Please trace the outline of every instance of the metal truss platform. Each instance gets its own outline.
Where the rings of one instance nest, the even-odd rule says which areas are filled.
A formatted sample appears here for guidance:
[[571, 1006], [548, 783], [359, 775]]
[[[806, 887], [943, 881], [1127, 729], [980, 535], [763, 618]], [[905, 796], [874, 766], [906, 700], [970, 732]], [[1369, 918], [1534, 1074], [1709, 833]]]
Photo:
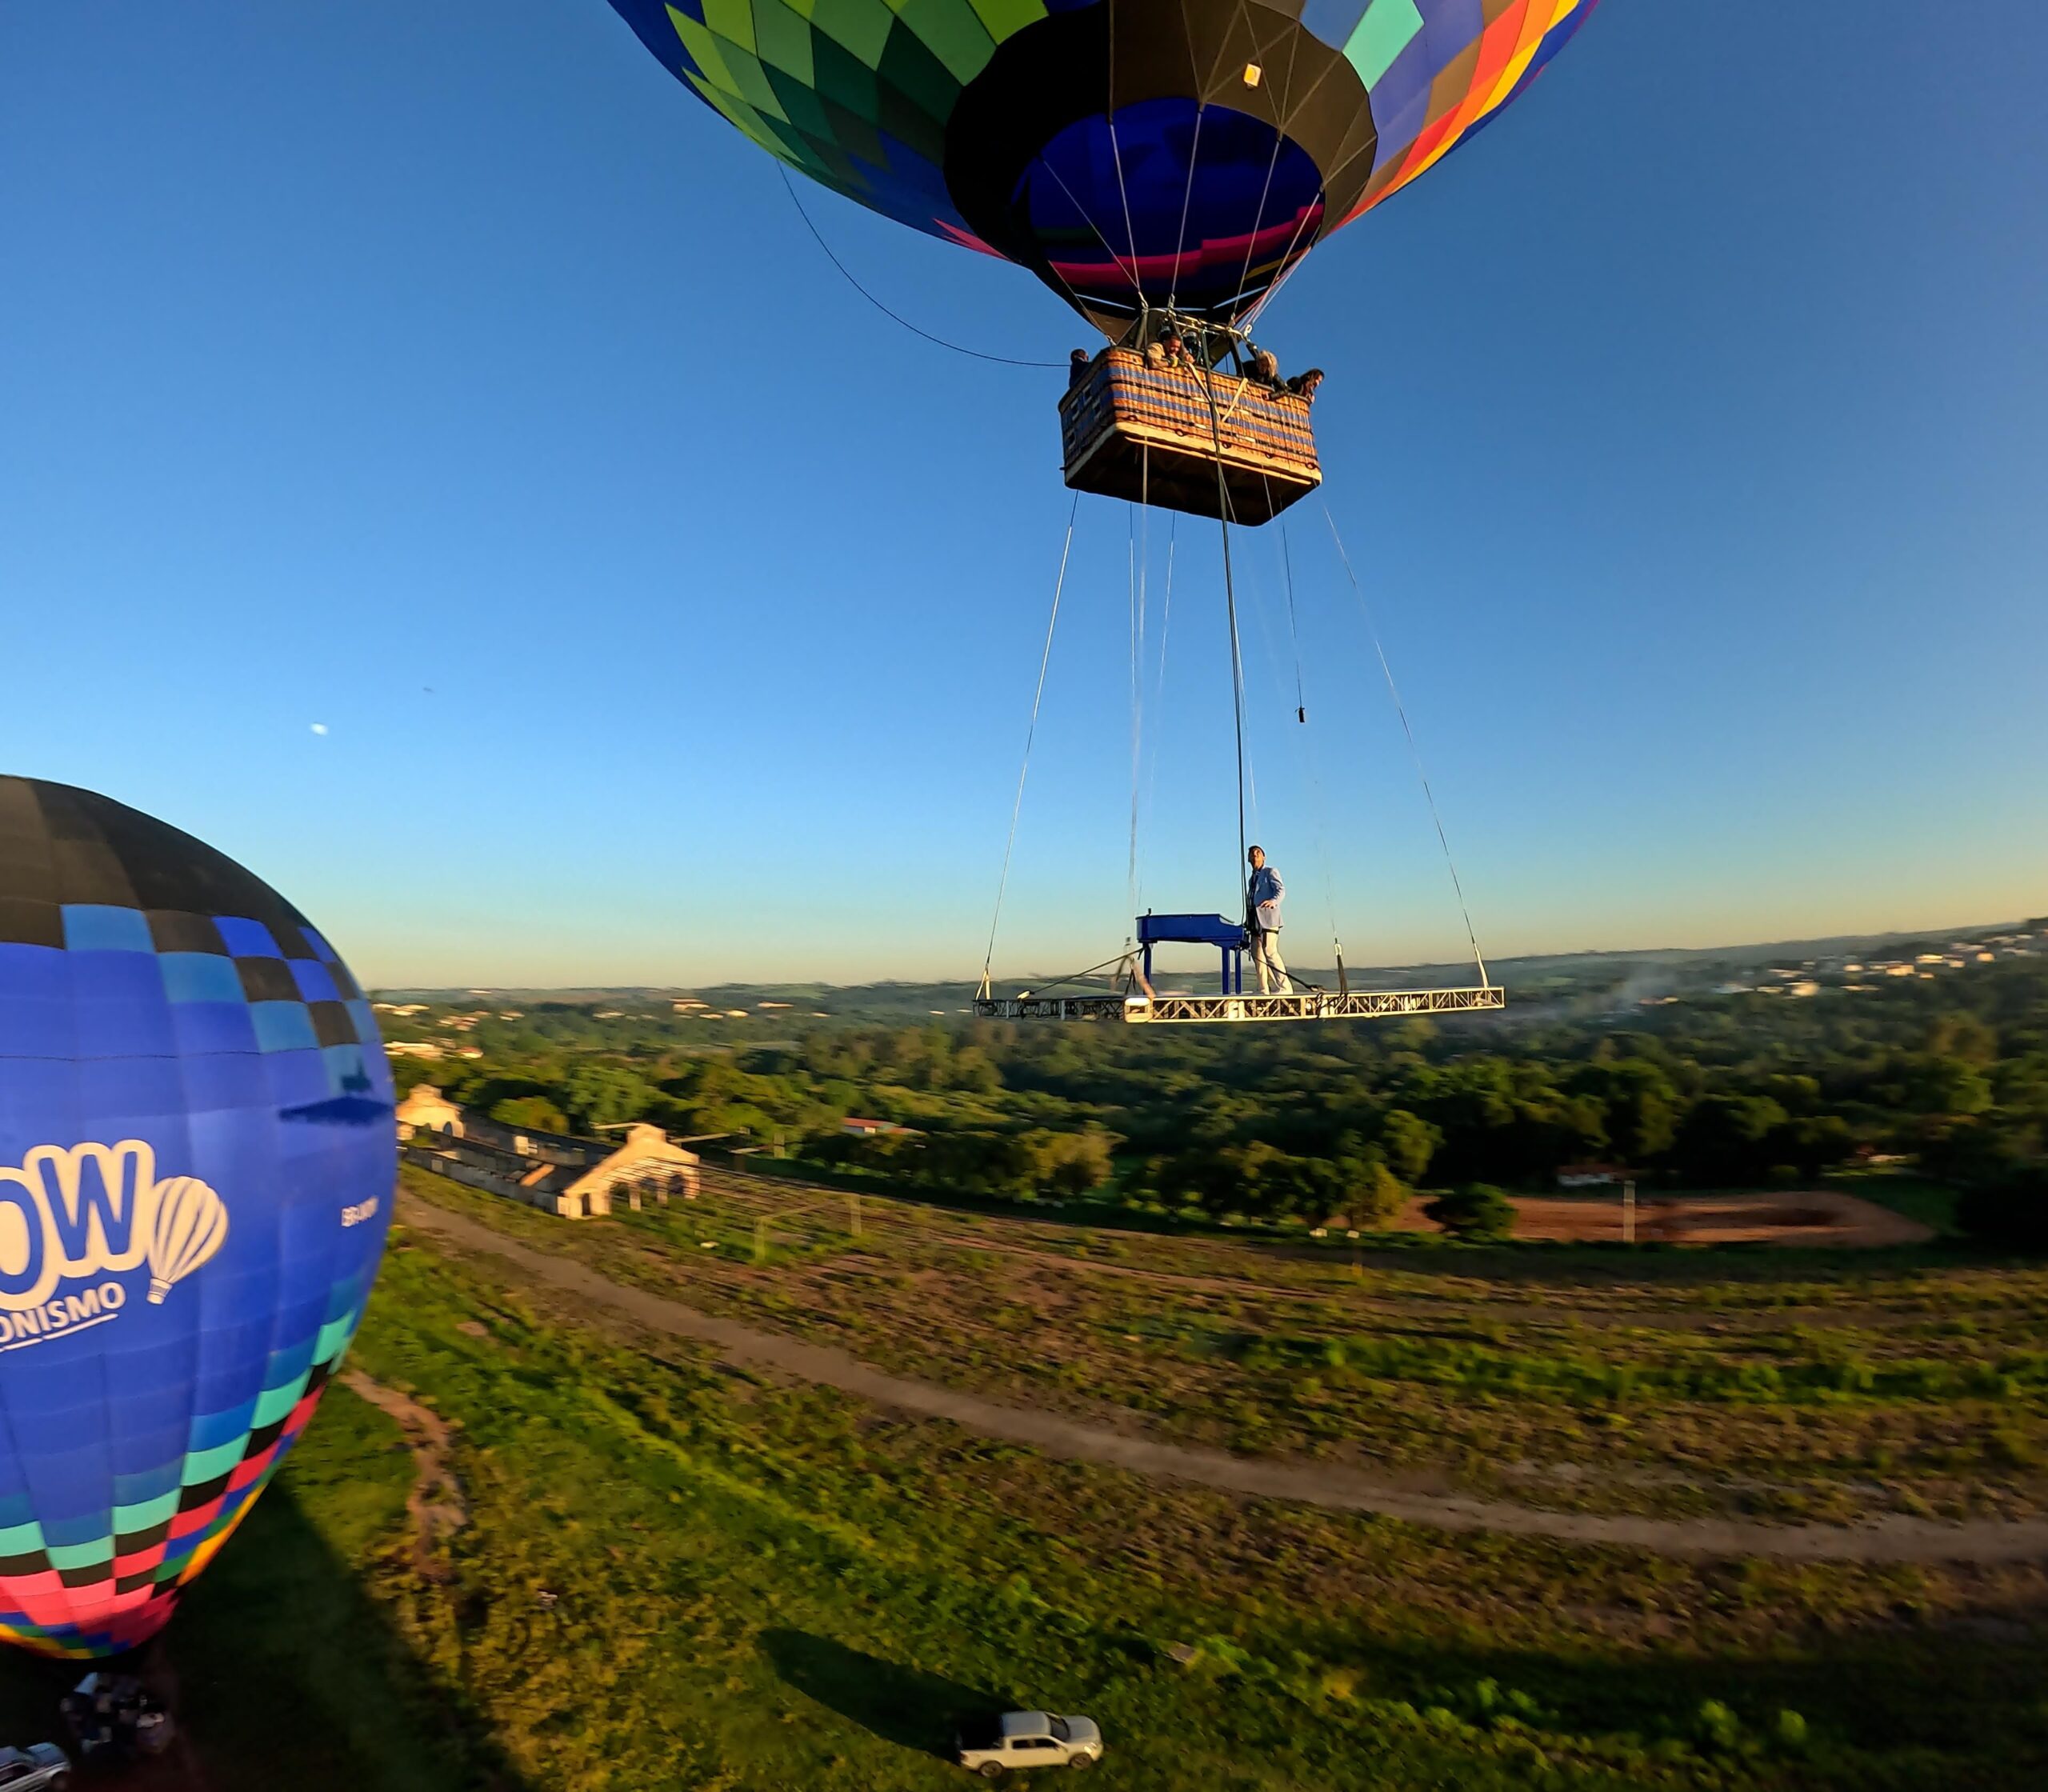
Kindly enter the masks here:
[[1185, 994], [986, 997], [976, 999], [974, 1011], [978, 1018], [1010, 1020], [1049, 1020], [1154, 1024], [1221, 1023], [1358, 1019], [1407, 1015], [1482, 1011], [1504, 1009], [1506, 992], [1498, 986], [1478, 988], [1338, 993], [1306, 990], [1287, 995], [1230, 994]]

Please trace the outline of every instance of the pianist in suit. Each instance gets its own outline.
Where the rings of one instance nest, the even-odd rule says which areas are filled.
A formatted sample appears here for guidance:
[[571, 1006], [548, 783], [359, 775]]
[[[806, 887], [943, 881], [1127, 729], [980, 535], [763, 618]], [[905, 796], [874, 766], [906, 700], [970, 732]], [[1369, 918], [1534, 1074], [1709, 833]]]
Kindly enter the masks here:
[[1251, 870], [1247, 894], [1247, 944], [1254, 960], [1261, 994], [1291, 994], [1293, 991], [1278, 944], [1284, 885], [1278, 872], [1267, 864], [1262, 848], [1254, 845], [1247, 854]]

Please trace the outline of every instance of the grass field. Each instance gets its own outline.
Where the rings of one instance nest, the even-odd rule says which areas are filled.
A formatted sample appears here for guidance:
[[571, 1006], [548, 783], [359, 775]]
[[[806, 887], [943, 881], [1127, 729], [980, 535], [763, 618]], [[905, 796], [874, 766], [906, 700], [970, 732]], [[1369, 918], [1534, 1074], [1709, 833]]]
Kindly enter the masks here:
[[1418, 1475], [1574, 1510], [1843, 1518], [1881, 1514], [2017, 1516], [2048, 1510], [2048, 1271], [1926, 1253], [1436, 1250], [1370, 1260], [967, 1214], [862, 1197], [857, 1238], [842, 1200], [713, 1176], [702, 1196], [598, 1226], [570, 1226], [408, 1170], [409, 1186], [429, 1198], [700, 1307], [848, 1350], [876, 1366], [1086, 1416], [1138, 1417], [1158, 1435], [1265, 1455], [1305, 1456]]
[[[1087, 1711], [1110, 1738], [1104, 1783], [1143, 1788], [1985, 1787], [2026, 1785], [2048, 1773], [2048, 1706], [2034, 1618], [2048, 1591], [2038, 1570], [1697, 1560], [1415, 1526], [1232, 1497], [1066, 1463], [718, 1362], [705, 1349], [646, 1336], [402, 1226], [353, 1363], [448, 1419], [469, 1522], [422, 1553], [404, 1508], [414, 1462], [396, 1425], [341, 1386], [240, 1538], [190, 1595], [155, 1663], [176, 1682], [197, 1764], [164, 1786], [542, 1789], [932, 1788], [968, 1783], [939, 1754], [959, 1717], [1010, 1702]], [[1522, 1270], [1368, 1270], [1140, 1240], [1166, 1270], [1230, 1287], [1109, 1283], [1110, 1298], [1191, 1317], [1220, 1299], [1268, 1312], [1234, 1283], [1255, 1269], [1292, 1336], [1314, 1336], [1322, 1302], [1368, 1342], [1491, 1308], [1500, 1338], [1471, 1346], [1527, 1365], [1526, 1404], [1584, 1433], [1578, 1462], [1622, 1462], [1670, 1395], [1546, 1383], [1557, 1291]], [[1666, 1285], [1626, 1265], [1572, 1284], [1582, 1330], [1615, 1318], [1658, 1350], [1744, 1346], [1817, 1309], [1838, 1329], [1885, 1294], [1886, 1322], [1909, 1326], [1966, 1314], [2002, 1329], [2038, 1294], [2028, 1271], [1921, 1266], [1898, 1277], [1807, 1265], [1783, 1281], [1746, 1256], [1714, 1270], [1682, 1259]], [[866, 1353], [935, 1362], [972, 1338], [962, 1374], [1091, 1402], [1102, 1390], [1025, 1369], [1074, 1322], [1003, 1294], [1004, 1256], [951, 1257], [949, 1274], [990, 1286], [989, 1312], [927, 1300], [922, 1273], [885, 1254], [889, 1221], [868, 1215], [858, 1246], [897, 1275], [895, 1345], [878, 1317], [812, 1320]], [[790, 1330], [845, 1245], [792, 1235], [762, 1268], [698, 1263], [751, 1250], [751, 1222], [706, 1252], [692, 1214], [572, 1227], [497, 1206], [494, 1219], [711, 1302], [722, 1297]], [[1408, 1390], [1427, 1407], [1391, 1403], [1386, 1429], [1420, 1440], [1426, 1418], [1501, 1410], [1501, 1395], [1364, 1356], [1343, 1411], [1377, 1449], [1381, 1391]], [[2030, 1415], [2036, 1396], [1884, 1385], [1782, 1402], [1786, 1437], [1845, 1412], [1943, 1411], [1966, 1441], [1979, 1399]], [[45, 1734], [62, 1671], [14, 1662], [0, 1686], [10, 1734]], [[1208, 1366], [1240, 1381], [1246, 1414], [1300, 1369], [1240, 1356]], [[1726, 1390], [1693, 1403], [1714, 1414], [1750, 1411]], [[1054, 1238], [1065, 1250], [1110, 1254], [1121, 1240]], [[1169, 1339], [1145, 1363], [1205, 1362]], [[1142, 1377], [1105, 1382], [1122, 1399]]]

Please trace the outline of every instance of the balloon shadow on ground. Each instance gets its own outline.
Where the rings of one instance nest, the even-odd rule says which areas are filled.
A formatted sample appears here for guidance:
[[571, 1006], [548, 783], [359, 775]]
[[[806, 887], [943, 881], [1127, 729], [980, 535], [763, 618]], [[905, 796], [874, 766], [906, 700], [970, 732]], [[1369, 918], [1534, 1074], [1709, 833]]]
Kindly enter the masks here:
[[54, 1662], [10, 1650], [0, 1655], [0, 1714], [10, 1742], [48, 1739], [73, 1752], [58, 1710], [62, 1694], [94, 1667], [137, 1674], [174, 1712], [178, 1738], [163, 1758], [92, 1771], [92, 1782], [129, 1792], [538, 1792], [502, 1752], [474, 1702], [410, 1646], [363, 1589], [358, 1569], [335, 1551], [294, 1497], [288, 1477], [268, 1490], [219, 1559], [184, 1594], [168, 1628], [146, 1647], [107, 1662]]
[[826, 1638], [790, 1628], [766, 1630], [760, 1638], [761, 1647], [784, 1684], [885, 1741], [944, 1759], [952, 1758], [956, 1731], [1006, 1708], [1006, 1702], [998, 1694], [914, 1668], [895, 1664]]

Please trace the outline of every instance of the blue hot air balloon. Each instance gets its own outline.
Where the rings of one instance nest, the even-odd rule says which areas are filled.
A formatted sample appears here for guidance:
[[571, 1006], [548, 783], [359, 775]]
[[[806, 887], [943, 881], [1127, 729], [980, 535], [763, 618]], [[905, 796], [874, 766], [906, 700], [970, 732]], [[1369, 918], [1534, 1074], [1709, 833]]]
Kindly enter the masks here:
[[198, 1574], [247, 1512], [307, 1422], [360, 1320], [388, 1227], [396, 1164], [392, 1083], [367, 1001], [336, 953], [294, 908], [241, 866], [190, 836], [106, 798], [60, 785], [0, 776], [0, 1636], [50, 1654], [94, 1657], [134, 1646], [168, 1621], [178, 1588]]

